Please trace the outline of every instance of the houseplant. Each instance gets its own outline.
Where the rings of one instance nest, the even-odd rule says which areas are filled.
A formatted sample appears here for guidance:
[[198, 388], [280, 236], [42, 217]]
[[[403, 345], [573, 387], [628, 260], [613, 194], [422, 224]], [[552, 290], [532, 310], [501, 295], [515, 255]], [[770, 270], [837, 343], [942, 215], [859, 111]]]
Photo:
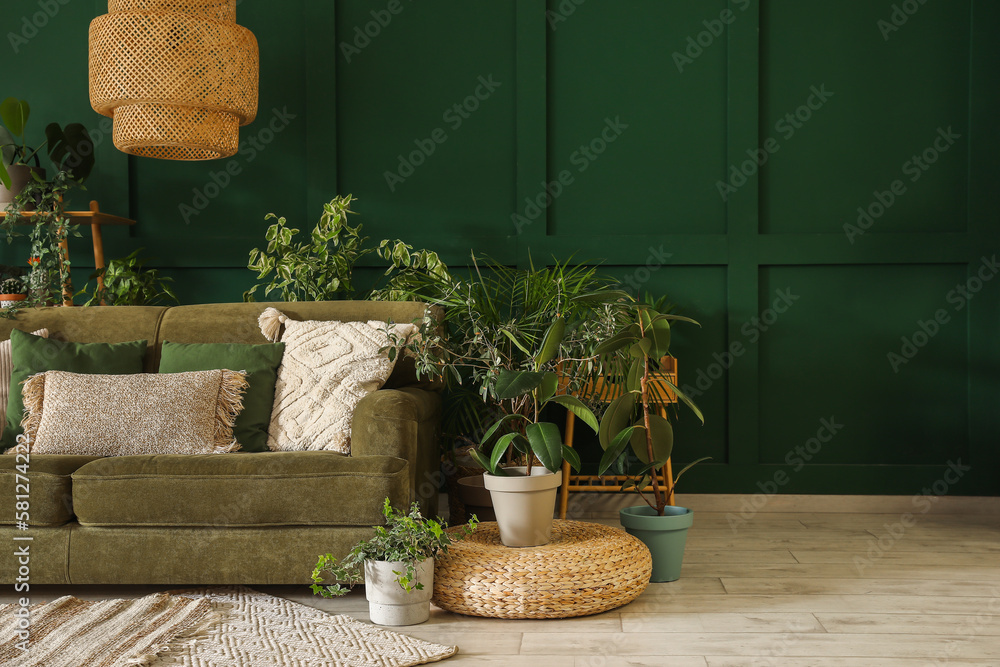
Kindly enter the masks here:
[[26, 126], [31, 113], [30, 106], [26, 101], [10, 97], [0, 103], [0, 119], [4, 123], [0, 128], [0, 205], [7, 205], [14, 201], [26, 185], [33, 179], [44, 180], [45, 173], [41, 166], [38, 155], [42, 148], [47, 148], [47, 153], [58, 171], [71, 171], [74, 179], [81, 182], [88, 177], [94, 165], [93, 144], [84, 126], [77, 123], [67, 125], [64, 130], [58, 123], [50, 123], [45, 130], [46, 140], [36, 148], [28, 146], [26, 136]]
[[[445, 553], [454, 539], [461, 539], [473, 532], [478, 522], [475, 517], [460, 531], [445, 533], [447, 526], [442, 521], [423, 518], [417, 502], [412, 504], [408, 514], [393, 509], [387, 498], [382, 506], [387, 525], [374, 527], [376, 533], [373, 538], [360, 542], [339, 562], [329, 553], [320, 557], [312, 574], [312, 592], [327, 598], [345, 595], [351, 586], [364, 582], [372, 622], [381, 625], [410, 625], [425, 622], [429, 616], [429, 605], [433, 592], [434, 559], [438, 554]], [[328, 574], [336, 583], [324, 583]]]
[[[353, 227], [348, 224], [348, 216], [354, 213], [349, 207], [356, 199], [349, 195], [336, 197], [324, 206], [320, 219], [310, 232], [307, 240], [299, 240], [300, 229], [289, 227], [285, 217], [268, 214], [266, 220], [277, 220], [265, 232], [266, 247], [251, 249], [248, 268], [257, 273], [257, 280], [269, 280], [256, 284], [244, 293], [244, 301], [255, 301], [257, 290], [262, 289], [265, 299], [274, 292], [281, 301], [313, 301], [357, 298], [358, 293], [353, 283], [353, 271], [356, 263], [373, 253], [390, 263], [384, 275], [391, 276], [425, 272], [437, 276], [447, 276], [447, 267], [434, 252], [424, 250], [414, 251], [412, 247], [398, 240], [383, 240], [378, 247], [366, 245], [368, 238], [361, 235], [361, 224]], [[385, 298], [395, 300], [390, 279]], [[371, 295], [371, 291], [363, 293], [363, 299]]]
[[513, 410], [493, 424], [486, 433], [481, 446], [483, 451], [471, 450], [470, 454], [485, 468], [484, 482], [491, 495], [502, 542], [509, 547], [522, 547], [546, 544], [550, 540], [556, 491], [562, 482], [560, 472], [564, 459], [577, 471], [580, 466], [579, 455], [563, 443], [559, 427], [553, 423], [540, 420], [541, 411], [550, 403], [562, 405], [597, 432], [598, 422], [592, 411], [576, 397], [565, 394], [556, 395], [560, 379], [556, 372], [544, 368], [556, 358], [565, 333], [566, 323], [564, 318], [558, 317], [550, 324], [532, 358], [533, 370], [499, 370], [494, 395], [501, 401], [517, 402], [528, 396], [531, 408], [528, 416], [520, 410]]
[[[93, 279], [103, 277], [103, 286], [95, 287], [93, 294], [84, 304], [85, 306], [102, 305], [159, 305], [166, 301], [180, 303], [171, 286], [173, 278], [160, 276], [158, 269], [144, 267], [149, 258], [139, 258], [142, 248], [134, 251], [124, 258], [111, 260], [107, 266], [96, 271], [89, 277]], [[86, 287], [81, 293], [87, 293]]]
[[[471, 447], [479, 447], [490, 424], [502, 416], [517, 414], [533, 418], [532, 396], [529, 392], [513, 399], [497, 397], [496, 386], [501, 373], [534, 369], [534, 352], [551, 323], [561, 316], [566, 324], [557, 356], [547, 363], [544, 370], [556, 372], [561, 376], [559, 393], [577, 394], [598, 372], [593, 349], [616, 332], [622, 322], [622, 293], [615, 288], [615, 281], [590, 264], [574, 262], [572, 258], [540, 266], [531, 261], [527, 267], [510, 267], [494, 260], [472, 254], [468, 277], [453, 272], [443, 277], [427, 274], [400, 275], [394, 284], [401, 297], [440, 306], [442, 318], [428, 317], [421, 325], [421, 335], [406, 342], [406, 353], [413, 358], [419, 375], [445, 380], [442, 447], [453, 516], [461, 507], [454, 497], [465, 493], [458, 479], [483, 480], [481, 467], [467, 454]], [[588, 404], [595, 409], [599, 401]]]
[[658, 482], [673, 448], [673, 429], [668, 418], [651, 412], [651, 394], [654, 384], [664, 385], [692, 410], [703, 424], [705, 419], [695, 403], [662, 374], [656, 374], [660, 359], [670, 354], [671, 321], [698, 322], [682, 316], [660, 313], [648, 304], [636, 303], [633, 309], [635, 320], [598, 348], [597, 352], [608, 357], [605, 366], [611, 373], [610, 381], [623, 385], [624, 390], [609, 406], [601, 421], [599, 435], [604, 452], [599, 467], [601, 476], [613, 467], [617, 473], [630, 475], [622, 486], [623, 491], [634, 490], [646, 504], [622, 509], [619, 518], [627, 531], [642, 540], [651, 551], [653, 562], [651, 582], [675, 581], [680, 575], [687, 530], [693, 523], [693, 514], [690, 509], [668, 505], [668, 500], [681, 475], [704, 458], [695, 461], [684, 468], [672, 479], [664, 479], [666, 489]]
[[15, 200], [8, 207], [8, 214], [3, 223], [9, 244], [16, 237], [23, 236], [15, 227], [25, 211], [34, 207], [32, 218], [24, 218], [30, 222], [29, 241], [30, 245], [28, 263], [30, 267], [27, 282], [27, 298], [18, 307], [46, 306], [56, 304], [72, 297], [70, 275], [71, 263], [64, 250], [64, 245], [69, 236], [81, 236], [76, 225], [72, 225], [64, 210], [64, 195], [77, 184], [69, 172], [59, 171], [51, 181], [45, 181], [37, 177], [30, 180]]
[[19, 278], [12, 277], [0, 280], [0, 307], [7, 308], [14, 306], [17, 302], [22, 301], [26, 298], [25, 290], [23, 281]]

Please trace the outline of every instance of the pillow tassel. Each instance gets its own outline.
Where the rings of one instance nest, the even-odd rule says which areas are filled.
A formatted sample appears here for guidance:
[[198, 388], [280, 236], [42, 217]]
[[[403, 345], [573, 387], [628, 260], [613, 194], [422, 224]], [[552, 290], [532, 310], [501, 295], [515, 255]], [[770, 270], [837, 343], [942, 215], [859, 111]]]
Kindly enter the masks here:
[[41, 421], [43, 409], [45, 380], [45, 373], [41, 372], [31, 376], [22, 383], [22, 396], [25, 409], [21, 424], [24, 434], [27, 438], [29, 448], [34, 441]]
[[280, 332], [282, 324], [288, 320], [288, 317], [273, 307], [269, 307], [259, 316], [258, 321], [259, 327], [263, 335], [271, 342], [278, 342], [280, 338]]
[[227, 370], [223, 370], [216, 410], [216, 425], [214, 447], [214, 453], [231, 453], [239, 450], [241, 446], [233, 436], [233, 427], [238, 416], [242, 410], [242, 402], [243, 396], [248, 386], [245, 373]]

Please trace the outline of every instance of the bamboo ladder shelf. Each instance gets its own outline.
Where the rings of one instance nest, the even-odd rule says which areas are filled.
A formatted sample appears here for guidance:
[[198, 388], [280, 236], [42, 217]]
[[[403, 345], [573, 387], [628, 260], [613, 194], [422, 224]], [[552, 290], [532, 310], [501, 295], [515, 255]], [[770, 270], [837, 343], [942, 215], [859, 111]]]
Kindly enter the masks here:
[[[621, 486], [630, 477], [607, 475], [603, 477], [596, 475], [572, 475], [568, 461], [564, 461], [562, 468], [562, 482], [559, 501], [559, 515], [562, 520], [566, 518], [570, 492], [590, 492], [619, 493]], [[678, 401], [677, 396], [662, 380], [667, 380], [676, 386], [678, 381], [677, 372], [677, 360], [672, 357], [662, 357], [660, 361], [660, 371], [652, 375], [651, 381], [657, 386], [652, 393], [661, 399], [654, 403], [661, 417], [667, 418], [667, 406]], [[601, 402], [611, 402], [620, 392], [611, 387], [606, 387], [602, 377], [586, 388], [587, 393], [603, 397]], [[572, 411], [567, 411], [565, 434], [565, 443], [567, 447], [573, 448], [574, 431], [576, 418]], [[662, 473], [658, 478], [658, 484], [666, 486], [673, 480], [671, 460], [668, 458]], [[674, 505], [674, 494], [672, 488], [666, 500], [669, 505]]]
[[[90, 201], [90, 211], [64, 211], [66, 217], [78, 224], [89, 224], [92, 232], [95, 270], [105, 267], [102, 233], [101, 229], [103, 225], [131, 226], [137, 223], [133, 220], [101, 212], [96, 201]], [[72, 282], [68, 279], [63, 294], [63, 306], [73, 306], [73, 295]], [[61, 261], [69, 258], [69, 249], [68, 238], [61, 245], [62, 254]], [[97, 280], [99, 289], [104, 286], [103, 276], [98, 276]], [[33, 216], [35, 212], [25, 212], [21, 215], [29, 218]], [[7, 212], [0, 212], [0, 219], [5, 218]]]

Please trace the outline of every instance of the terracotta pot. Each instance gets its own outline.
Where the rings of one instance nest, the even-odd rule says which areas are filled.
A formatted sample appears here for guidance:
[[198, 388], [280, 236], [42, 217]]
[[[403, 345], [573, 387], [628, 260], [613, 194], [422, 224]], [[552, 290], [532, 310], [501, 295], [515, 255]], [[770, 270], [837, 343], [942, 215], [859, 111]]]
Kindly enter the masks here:
[[534, 466], [530, 477], [526, 475], [526, 467], [505, 467], [506, 476], [495, 476], [484, 472], [484, 484], [491, 494], [502, 543], [509, 547], [524, 547], [545, 545], [550, 541], [557, 490], [561, 484], [562, 475], [553, 473], [540, 466]]
[[13, 307], [16, 303], [26, 299], [26, 295], [22, 294], [0, 294], [0, 307], [7, 308]]

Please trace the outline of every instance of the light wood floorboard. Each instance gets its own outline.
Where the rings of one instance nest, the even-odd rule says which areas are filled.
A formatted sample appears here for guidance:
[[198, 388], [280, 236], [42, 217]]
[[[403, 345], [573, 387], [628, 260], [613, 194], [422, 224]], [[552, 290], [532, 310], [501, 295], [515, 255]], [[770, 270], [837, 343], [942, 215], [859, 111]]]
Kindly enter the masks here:
[[[973, 499], [945, 502], [951, 511], [921, 514], [904, 499], [895, 499], [892, 512], [881, 511], [878, 502], [846, 498], [843, 507], [858, 512], [825, 511], [813, 501], [772, 499], [768, 511], [742, 514], [723, 499], [698, 501], [719, 511], [696, 511], [681, 580], [651, 585], [634, 603], [617, 610], [585, 618], [544, 621], [512, 621], [458, 616], [433, 607], [429, 623], [398, 630], [434, 642], [459, 645], [460, 654], [441, 664], [468, 667], [877, 667], [1000, 667], [1000, 514], [979, 511]], [[363, 590], [336, 600], [316, 599], [305, 587], [260, 587], [259, 589], [328, 611], [369, 620]], [[35, 602], [70, 594], [91, 599], [141, 596], [166, 587], [75, 587], [35, 587], [31, 593]], [[901, 533], [896, 526], [902, 515], [894, 510], [914, 512], [914, 522]], [[0, 602], [10, 602], [16, 597], [10, 589], [0, 592]], [[984, 499], [987, 509], [1000, 507], [996, 499]], [[802, 505], [805, 511], [770, 511]], [[617, 526], [613, 517], [594, 521]]]

